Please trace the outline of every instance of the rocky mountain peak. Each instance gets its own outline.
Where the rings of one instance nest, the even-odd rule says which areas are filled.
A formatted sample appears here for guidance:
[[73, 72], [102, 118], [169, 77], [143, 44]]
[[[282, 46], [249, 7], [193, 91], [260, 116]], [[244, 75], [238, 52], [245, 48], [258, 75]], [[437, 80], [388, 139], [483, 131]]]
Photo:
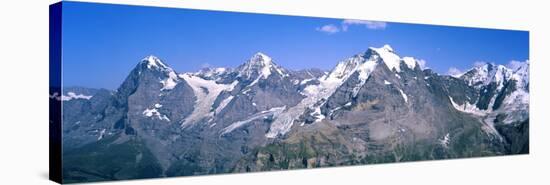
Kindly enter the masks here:
[[500, 86], [506, 81], [512, 77], [513, 71], [502, 65], [498, 65], [490, 63], [484, 63], [483, 65], [478, 65], [459, 77], [467, 81], [469, 85], [474, 86], [487, 85], [493, 82]]
[[383, 47], [377, 48], [373, 47], [369, 47], [365, 52], [355, 55], [338, 63], [336, 67], [332, 70], [326, 78], [345, 79], [355, 72], [359, 72], [359, 77], [364, 81], [373, 70], [382, 63], [386, 65], [390, 70], [398, 72], [402, 71], [401, 67], [401, 63], [403, 63], [409, 68], [414, 70], [418, 64], [418, 60], [414, 58], [410, 57], [401, 57], [396, 54], [392, 47], [388, 45], [384, 45]]
[[396, 72], [400, 72], [401, 70], [400, 65], [401, 61], [401, 57], [396, 54], [392, 47], [388, 45], [384, 45], [383, 47], [379, 48], [369, 47], [367, 51], [365, 56], [373, 59], [377, 59], [382, 61], [390, 70], [395, 70]]
[[159, 83], [163, 86], [161, 90], [170, 90], [174, 88], [180, 80], [178, 77], [176, 72], [162, 61], [162, 60], [155, 56], [149, 55], [141, 60], [134, 70], [134, 75], [129, 76], [133, 76], [141, 81], [156, 81], [160, 79]]
[[517, 81], [519, 86], [527, 90], [528, 92], [529, 78], [529, 66], [530, 64], [528, 59], [527, 61], [523, 62], [512, 62], [511, 66], [510, 66], [513, 71], [513, 74], [511, 78]]
[[392, 47], [390, 45], [386, 44], [380, 49], [382, 49], [388, 52], [393, 52], [394, 51]]
[[163, 70], [168, 69], [170, 68], [165, 64], [157, 57], [153, 55], [149, 55], [141, 60], [141, 64], [146, 65], [148, 69], [159, 69]]
[[254, 54], [250, 59], [243, 64], [238, 67], [236, 71], [240, 74], [238, 75], [247, 79], [251, 79], [261, 77], [265, 79], [271, 75], [271, 74], [276, 73], [282, 76], [286, 76], [285, 70], [273, 62], [272, 58], [261, 52], [257, 52], [259, 53]]
[[254, 63], [260, 63], [264, 65], [267, 65], [272, 62], [272, 58], [265, 54], [261, 52], [257, 52], [250, 58], [249, 62]]

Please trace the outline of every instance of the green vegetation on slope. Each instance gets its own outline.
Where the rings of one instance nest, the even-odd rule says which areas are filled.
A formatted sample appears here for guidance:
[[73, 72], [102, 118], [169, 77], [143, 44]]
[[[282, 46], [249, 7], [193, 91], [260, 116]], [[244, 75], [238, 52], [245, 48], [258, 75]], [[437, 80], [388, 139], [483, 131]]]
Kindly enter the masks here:
[[80, 148], [66, 152], [63, 157], [63, 175], [64, 183], [79, 182], [86, 182], [128, 179], [161, 177], [163, 172], [162, 168], [153, 155], [139, 139], [131, 139], [117, 145], [113, 142], [118, 138], [115, 136], [106, 138], [96, 143], [92, 143]]

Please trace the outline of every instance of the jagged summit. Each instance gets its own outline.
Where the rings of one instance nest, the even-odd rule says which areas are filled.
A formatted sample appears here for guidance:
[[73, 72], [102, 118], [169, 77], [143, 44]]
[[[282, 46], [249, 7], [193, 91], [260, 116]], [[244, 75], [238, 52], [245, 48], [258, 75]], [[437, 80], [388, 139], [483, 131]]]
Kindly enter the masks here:
[[237, 76], [240, 76], [249, 79], [261, 77], [265, 79], [273, 73], [277, 73], [283, 76], [286, 74], [284, 69], [273, 62], [272, 58], [265, 54], [261, 52], [257, 52], [257, 53], [253, 55], [250, 59], [243, 64], [238, 67], [236, 71], [240, 74]]
[[165, 64], [157, 57], [153, 55], [149, 55], [141, 60], [141, 63], [146, 64], [148, 69], [156, 68], [161, 69], [168, 69], [169, 67]]
[[249, 62], [261, 62], [265, 64], [263, 65], [265, 65], [272, 62], [272, 58], [265, 54], [261, 52], [259, 52], [255, 53], [250, 59]]
[[418, 65], [418, 60], [412, 57], [404, 57], [402, 58], [396, 54], [391, 46], [387, 44], [380, 48], [370, 47], [364, 52], [353, 56], [338, 63], [335, 67], [326, 78], [327, 79], [333, 78], [340, 79], [345, 79], [349, 76], [356, 71], [360, 73], [360, 78], [365, 79], [367, 78], [369, 73], [373, 71], [376, 66], [380, 63], [384, 63], [390, 70], [394, 70], [397, 72], [402, 72], [401, 65], [402, 62], [409, 68], [414, 70]]
[[383, 50], [389, 52], [394, 52], [393, 48], [389, 45], [387, 44], [386, 44], [380, 48], [369, 47], [369, 49], [378, 50]]
[[459, 77], [467, 81], [470, 85], [474, 86], [487, 85], [494, 82], [501, 88], [504, 82], [505, 81], [512, 77], [513, 71], [502, 65], [497, 65], [493, 63], [487, 63], [480, 65], [478, 65]]
[[[470, 107], [467, 111], [482, 115], [487, 115], [492, 119], [496, 118], [499, 114], [504, 114], [508, 117], [500, 117], [499, 121], [506, 123], [510, 123], [523, 120], [528, 118], [529, 94], [529, 82], [528, 69], [529, 61], [523, 62], [514, 61], [507, 66], [490, 63], [482, 63], [477, 65], [459, 77], [463, 80], [470, 86], [476, 89], [480, 94], [478, 99], [471, 105], [465, 104], [456, 109], [464, 111], [465, 107]], [[492, 121], [488, 123], [494, 123]]]
[[367, 53], [366, 57], [374, 58], [375, 59], [379, 57], [386, 65], [390, 70], [395, 70], [398, 72], [402, 71], [401, 70], [400, 65], [401, 61], [401, 57], [396, 54], [392, 47], [388, 45], [384, 45], [383, 47], [379, 48], [369, 47], [369, 48], [366, 53]]
[[528, 91], [529, 81], [530, 80], [529, 75], [529, 67], [530, 63], [528, 59], [527, 61], [523, 62], [512, 62], [513, 64], [514, 65], [510, 66], [513, 71], [512, 79], [513, 79], [519, 82], [518, 86], [522, 87]]
[[160, 79], [159, 83], [160, 82], [163, 86], [161, 90], [170, 90], [174, 88], [180, 80], [177, 76], [177, 74], [174, 70], [164, 63], [157, 57], [153, 55], [149, 55], [141, 60], [141, 61], [136, 68], [138, 70], [136, 71], [139, 76], [143, 76], [145, 74], [152, 74], [154, 79]]

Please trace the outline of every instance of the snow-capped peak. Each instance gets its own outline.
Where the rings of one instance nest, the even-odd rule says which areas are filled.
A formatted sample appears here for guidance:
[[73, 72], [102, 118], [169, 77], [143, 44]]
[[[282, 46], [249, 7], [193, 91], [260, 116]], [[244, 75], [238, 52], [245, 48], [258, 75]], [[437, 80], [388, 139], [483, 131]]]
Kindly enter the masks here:
[[359, 54], [352, 57], [342, 61], [337, 64], [329, 74], [324, 78], [327, 79], [341, 79], [339, 80], [345, 79], [357, 70], [358, 66], [365, 62], [365, 59], [363, 54]]
[[514, 61], [510, 63], [514, 64], [516, 65], [510, 66], [512, 68], [513, 72], [513, 74], [511, 78], [515, 80], [519, 83], [518, 86], [524, 88], [524, 89], [528, 89], [529, 81], [529, 64], [530, 66], [529, 60], [528, 60], [524, 62], [520, 62]]
[[509, 69], [502, 65], [498, 65], [490, 63], [484, 63], [486, 64], [476, 66], [461, 76], [459, 77], [464, 79], [472, 86], [478, 86], [482, 85], [485, 86], [493, 82], [497, 83], [497, 88], [500, 89], [502, 88], [504, 81], [505, 81], [512, 77], [513, 71]]
[[[398, 72], [402, 71], [400, 67], [401, 59], [398, 55], [394, 53], [394, 51], [392, 47], [388, 45], [384, 45], [383, 47], [379, 48], [369, 47], [368, 53], [375, 54], [374, 56], [378, 56], [379, 56], [389, 69], [391, 70], [395, 69]], [[373, 56], [369, 56], [372, 57], [374, 57]]]
[[403, 57], [402, 59], [405, 64], [411, 69], [414, 69], [416, 67], [417, 61], [415, 58], [411, 57]]
[[142, 62], [147, 64], [147, 68], [150, 69], [155, 68], [166, 69], [168, 68], [158, 57], [151, 55], [148, 56], [142, 59]]
[[386, 44], [381, 48], [379, 49], [383, 49], [389, 52], [394, 52], [393, 48], [391, 46], [387, 44]]
[[366, 52], [358, 54], [352, 57], [342, 61], [324, 78], [329, 79], [331, 78], [336, 79], [345, 79], [350, 76], [353, 72], [358, 71], [360, 75], [361, 80], [365, 80], [370, 72], [372, 72], [379, 62], [383, 62], [391, 70], [395, 69], [399, 73], [401, 70], [400, 65], [403, 61], [409, 69], [414, 69], [416, 67], [418, 60], [414, 58], [410, 57], [404, 57], [402, 58], [395, 54], [393, 48], [388, 45], [384, 45], [383, 47], [379, 48], [370, 47]]
[[264, 64], [265, 65], [267, 65], [272, 62], [272, 58], [261, 52], [258, 52], [252, 56], [250, 60], [250, 62], [260, 62]]
[[251, 57], [248, 61], [237, 68], [237, 72], [239, 73], [239, 76], [244, 77], [248, 79], [253, 78], [258, 78], [260, 77], [265, 79], [269, 77], [273, 72], [280, 74], [282, 76], [286, 76], [284, 69], [279, 66], [273, 62], [272, 58], [262, 52], [258, 52]]
[[[165, 76], [161, 77], [162, 78], [160, 82], [163, 86], [161, 90], [170, 90], [174, 88], [180, 80], [177, 75], [175, 71], [162, 62], [160, 59], [155, 56], [151, 55], [148, 56], [142, 59], [141, 64], [146, 66], [148, 70], [153, 70], [153, 71], [157, 70], [162, 72]], [[140, 73], [143, 71], [139, 71]]]
[[[457, 110], [484, 115], [487, 115], [487, 119], [492, 128], [493, 120], [499, 115], [503, 113], [507, 115], [502, 121], [504, 123], [511, 123], [524, 120], [528, 118], [529, 111], [529, 75], [528, 77], [529, 62], [512, 61], [507, 66], [490, 63], [477, 64], [477, 65], [459, 77], [467, 82], [471, 86], [480, 90], [483, 90], [482, 96], [488, 96], [490, 100], [486, 110], [479, 110], [482, 109], [466, 102], [466, 103], [457, 107], [453, 101], [453, 104]], [[497, 98], [502, 94], [506, 95], [502, 99], [498, 100]], [[507, 85], [515, 81], [515, 85], [511, 86]], [[495, 89], [491, 89], [493, 85], [497, 85]], [[501, 103], [496, 104], [497, 100]]]
[[467, 81], [470, 86], [482, 87], [494, 82], [497, 86], [498, 91], [503, 87], [505, 82], [509, 80], [514, 80], [518, 83], [516, 85], [521, 88], [528, 89], [529, 79], [529, 61], [521, 62], [517, 61], [513, 61], [508, 67], [503, 65], [499, 65], [491, 63], [485, 63], [481, 65], [478, 65], [459, 77]]

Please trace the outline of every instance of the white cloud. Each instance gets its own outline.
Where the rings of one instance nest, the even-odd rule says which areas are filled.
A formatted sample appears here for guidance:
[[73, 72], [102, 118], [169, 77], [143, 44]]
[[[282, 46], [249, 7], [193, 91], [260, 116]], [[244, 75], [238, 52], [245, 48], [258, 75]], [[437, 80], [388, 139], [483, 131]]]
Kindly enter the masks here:
[[340, 32], [340, 28], [332, 24], [327, 24], [329, 25], [325, 25], [321, 27], [316, 28], [317, 31], [324, 32], [330, 34], [332, 34]]
[[387, 27], [387, 23], [386, 22], [376, 21], [357, 20], [356, 20], [351, 19], [347, 19], [343, 21], [342, 22], [342, 29], [343, 31], [347, 31], [350, 25], [364, 25], [367, 29], [376, 30], [383, 30]]
[[453, 67], [452, 67], [448, 70], [447, 74], [452, 76], [454, 77], [458, 77], [462, 75], [463, 73], [460, 69]]
[[351, 26], [365, 26], [365, 28], [373, 30], [383, 30], [387, 27], [387, 23], [386, 22], [376, 21], [356, 20], [352, 19], [346, 19], [341, 22], [341, 26], [340, 27], [333, 24], [329, 24], [319, 27], [316, 28], [317, 31], [324, 32], [330, 34], [338, 33], [339, 32], [346, 32], [349, 28]]

